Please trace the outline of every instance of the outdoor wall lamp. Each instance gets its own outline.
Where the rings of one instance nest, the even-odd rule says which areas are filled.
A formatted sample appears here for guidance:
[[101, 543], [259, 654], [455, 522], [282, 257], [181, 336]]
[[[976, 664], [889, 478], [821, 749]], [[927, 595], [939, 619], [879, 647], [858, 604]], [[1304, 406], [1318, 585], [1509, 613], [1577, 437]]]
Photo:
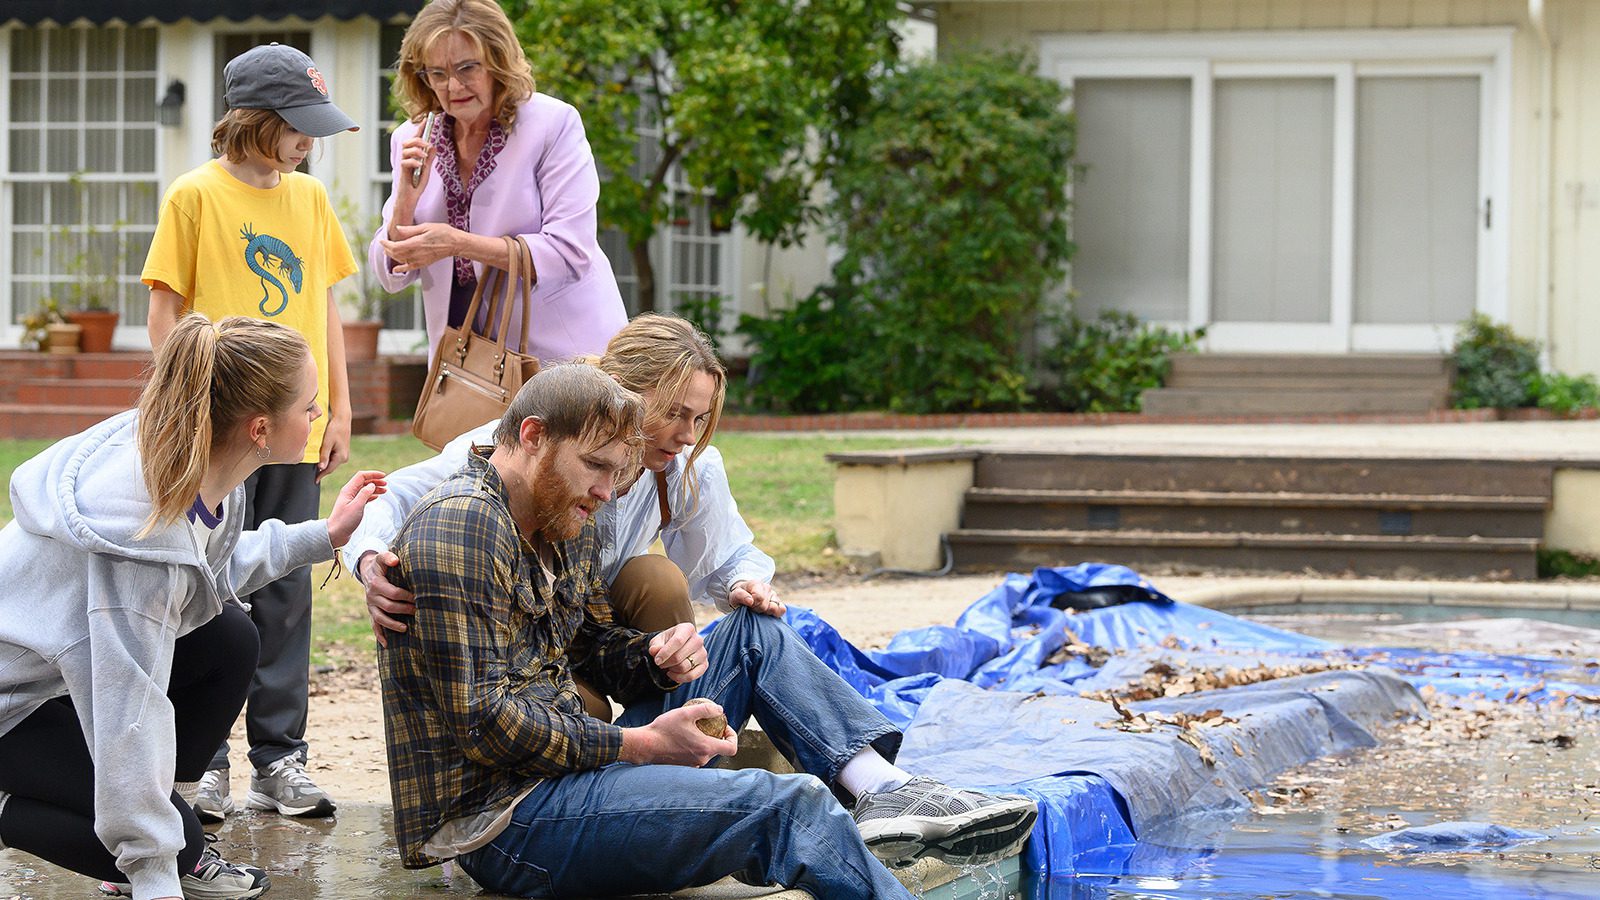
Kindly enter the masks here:
[[174, 79], [167, 86], [165, 92], [158, 105], [158, 118], [161, 125], [166, 126], [179, 126], [182, 122], [182, 108], [184, 104], [186, 95], [186, 87], [181, 80]]

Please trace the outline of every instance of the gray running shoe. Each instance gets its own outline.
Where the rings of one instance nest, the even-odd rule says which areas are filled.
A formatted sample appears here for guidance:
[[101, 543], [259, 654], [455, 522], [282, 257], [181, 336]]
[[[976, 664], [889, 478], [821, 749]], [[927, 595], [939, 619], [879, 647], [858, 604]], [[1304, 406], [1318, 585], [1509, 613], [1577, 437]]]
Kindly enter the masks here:
[[226, 768], [207, 770], [200, 781], [199, 788], [194, 804], [195, 812], [202, 823], [219, 823], [238, 809], [232, 798], [229, 780], [230, 770]]
[[298, 755], [292, 754], [271, 763], [264, 769], [257, 769], [252, 773], [250, 789], [246, 798], [246, 805], [252, 809], [273, 810], [285, 816], [320, 818], [332, 816], [336, 809], [335, 801], [305, 774], [303, 762]]
[[[270, 880], [262, 869], [248, 865], [231, 863], [222, 859], [212, 846], [216, 839], [214, 834], [206, 834], [207, 845], [194, 871], [180, 877], [180, 886], [185, 900], [251, 900], [264, 894], [270, 886]], [[101, 882], [98, 891], [106, 897], [133, 897], [131, 886], [125, 883]]]
[[899, 788], [881, 793], [864, 793], [857, 798], [853, 815], [864, 840], [871, 851], [890, 868], [904, 868], [924, 856], [933, 856], [955, 866], [984, 865], [1016, 853], [1028, 837], [1038, 813], [1034, 800], [1019, 796], [989, 794], [952, 788], [932, 778], [917, 776]]

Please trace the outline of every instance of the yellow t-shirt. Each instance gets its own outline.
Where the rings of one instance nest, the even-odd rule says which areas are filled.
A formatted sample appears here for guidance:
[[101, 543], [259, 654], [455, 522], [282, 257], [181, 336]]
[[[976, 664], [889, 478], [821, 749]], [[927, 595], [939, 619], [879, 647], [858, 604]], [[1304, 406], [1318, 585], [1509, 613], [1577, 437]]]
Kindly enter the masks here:
[[[285, 175], [277, 186], [266, 190], [240, 182], [214, 159], [176, 179], [166, 193], [141, 279], [147, 284], [163, 282], [187, 301], [189, 308], [215, 321], [233, 314], [265, 319], [293, 328], [307, 339], [318, 368], [319, 385], [318, 402], [326, 413], [329, 407], [329, 377], [327, 353], [328, 289], [356, 271], [356, 263], [323, 185], [311, 176], [298, 172]], [[303, 461], [318, 462], [327, 416], [314, 422]]]

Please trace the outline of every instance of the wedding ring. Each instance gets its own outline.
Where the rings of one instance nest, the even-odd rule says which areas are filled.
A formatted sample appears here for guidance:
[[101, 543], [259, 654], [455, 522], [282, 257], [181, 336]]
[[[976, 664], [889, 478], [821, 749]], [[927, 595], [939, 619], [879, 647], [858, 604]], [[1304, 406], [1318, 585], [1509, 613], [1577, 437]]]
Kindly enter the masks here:
[[691, 669], [696, 666], [695, 658], [691, 655], [688, 659], [688, 663]]

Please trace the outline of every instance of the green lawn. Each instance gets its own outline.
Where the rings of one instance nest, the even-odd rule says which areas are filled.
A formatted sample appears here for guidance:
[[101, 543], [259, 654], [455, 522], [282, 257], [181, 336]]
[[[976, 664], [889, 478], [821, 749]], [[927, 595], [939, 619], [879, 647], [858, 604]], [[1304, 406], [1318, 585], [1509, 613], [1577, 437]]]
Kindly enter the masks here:
[[[760, 546], [776, 560], [780, 581], [785, 573], [840, 573], [847, 563], [833, 551], [832, 466], [823, 459], [826, 453], [844, 450], [866, 450], [937, 445], [950, 442], [922, 439], [828, 437], [741, 433], [725, 433], [715, 440], [725, 459], [731, 488]], [[358, 583], [345, 574], [318, 592], [315, 610], [313, 662], [320, 665], [366, 656], [372, 640]], [[323, 514], [355, 466], [391, 471], [431, 455], [432, 451], [411, 437], [355, 437], [352, 462], [323, 484]], [[15, 466], [50, 444], [46, 441], [0, 440], [0, 473], [8, 484]], [[0, 522], [11, 520], [9, 491], [0, 503]], [[317, 567], [313, 582], [320, 585], [327, 567]]]

